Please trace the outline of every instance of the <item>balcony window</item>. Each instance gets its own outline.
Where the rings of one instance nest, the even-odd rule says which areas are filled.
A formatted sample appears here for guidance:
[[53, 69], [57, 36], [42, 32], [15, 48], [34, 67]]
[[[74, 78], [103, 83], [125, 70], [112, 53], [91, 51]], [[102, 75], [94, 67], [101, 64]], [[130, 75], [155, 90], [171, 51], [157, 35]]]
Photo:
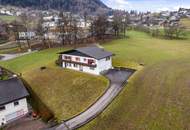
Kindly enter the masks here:
[[90, 65], [91, 65], [95, 64], [95, 61], [90, 59], [88, 61], [89, 66]]

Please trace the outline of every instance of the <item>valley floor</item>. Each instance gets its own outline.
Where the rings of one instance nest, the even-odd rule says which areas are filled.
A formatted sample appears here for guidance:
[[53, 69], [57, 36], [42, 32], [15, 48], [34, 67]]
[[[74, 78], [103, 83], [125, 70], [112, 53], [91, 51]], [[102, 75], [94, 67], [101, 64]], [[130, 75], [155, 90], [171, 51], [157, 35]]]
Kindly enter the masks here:
[[[140, 70], [132, 78], [125, 89], [119, 96], [103, 113], [90, 123], [81, 128], [81, 130], [161, 130], [179, 130], [190, 129], [189, 121], [190, 123], [190, 94], [189, 80], [190, 76], [190, 39], [182, 40], [169, 40], [153, 38], [144, 33], [132, 31], [128, 32], [129, 38], [117, 40], [102, 45], [108, 50], [116, 54], [113, 60], [114, 66], [121, 66], [130, 68], [139, 69], [139, 64], [143, 64], [145, 68]], [[89, 77], [88, 75], [66, 71], [54, 66], [55, 59], [57, 58], [57, 53], [63, 49], [50, 49], [4, 62], [0, 62], [0, 65], [19, 73], [23, 73], [24, 77], [33, 88], [46, 105], [48, 105], [58, 118], [61, 119], [72, 116], [73, 114], [82, 110], [95, 100], [99, 96], [106, 90], [107, 80], [101, 77]], [[79, 110], [76, 106], [69, 110], [66, 104], [61, 107], [65, 108], [60, 111], [60, 102], [51, 105], [49, 102], [57, 102], [54, 97], [55, 95], [59, 98], [63, 98], [63, 92], [65, 96], [64, 102], [70, 101], [77, 102], [82, 106]], [[83, 96], [83, 98], [78, 98], [79, 94], [82, 91], [87, 94], [85, 97], [93, 97], [86, 103]], [[47, 66], [48, 69], [42, 72], [38, 69], [42, 66]], [[97, 81], [101, 81], [98, 90], [92, 85], [97, 83]], [[60, 83], [64, 84], [64, 88], [61, 92], [58, 84]], [[80, 90], [80, 86], [84, 86], [90, 89]], [[39, 94], [43, 89], [47, 92]], [[71, 92], [75, 92], [75, 95], [70, 96]], [[81, 83], [80, 85], [76, 84], [76, 81]], [[65, 114], [60, 116], [60, 112]], [[63, 81], [66, 78], [67, 83]], [[44, 84], [42, 81], [48, 82]], [[54, 85], [53, 81], [56, 81]]]

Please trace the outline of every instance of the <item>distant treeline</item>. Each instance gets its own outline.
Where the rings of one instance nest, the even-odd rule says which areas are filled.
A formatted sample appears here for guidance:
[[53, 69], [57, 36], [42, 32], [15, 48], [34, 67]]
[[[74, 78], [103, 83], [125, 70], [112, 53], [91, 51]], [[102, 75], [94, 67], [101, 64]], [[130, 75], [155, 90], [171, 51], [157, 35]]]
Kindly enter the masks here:
[[186, 35], [186, 30], [184, 26], [180, 25], [173, 25], [167, 24], [162, 27], [164, 28], [153, 28], [146, 26], [141, 25], [135, 26], [133, 26], [132, 29], [139, 31], [141, 31], [149, 34], [154, 37], [157, 37], [169, 39], [184, 39]]

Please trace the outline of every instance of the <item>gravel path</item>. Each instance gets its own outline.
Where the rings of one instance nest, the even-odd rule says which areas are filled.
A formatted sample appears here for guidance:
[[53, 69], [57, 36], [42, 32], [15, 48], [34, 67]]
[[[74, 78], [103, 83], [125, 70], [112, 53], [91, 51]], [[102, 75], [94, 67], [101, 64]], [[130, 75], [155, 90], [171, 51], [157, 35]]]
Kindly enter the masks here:
[[30, 54], [35, 52], [37, 51], [33, 51], [31, 52], [22, 53], [16, 54], [0, 54], [1, 58], [0, 57], [0, 61], [5, 61], [13, 59], [24, 55]]
[[96, 102], [90, 107], [85, 111], [77, 116], [70, 119], [66, 121], [62, 124], [57, 127], [55, 127], [48, 130], [71, 130], [76, 129], [87, 123], [92, 120], [102, 112], [106, 109], [106, 108], [116, 97], [121, 91], [124, 87], [124, 84], [127, 83], [128, 78], [134, 73], [134, 70], [122, 69], [111, 69], [113, 70], [109, 70], [105, 75], [110, 81], [110, 86], [109, 88], [102, 97], [101, 96], [97, 102]]

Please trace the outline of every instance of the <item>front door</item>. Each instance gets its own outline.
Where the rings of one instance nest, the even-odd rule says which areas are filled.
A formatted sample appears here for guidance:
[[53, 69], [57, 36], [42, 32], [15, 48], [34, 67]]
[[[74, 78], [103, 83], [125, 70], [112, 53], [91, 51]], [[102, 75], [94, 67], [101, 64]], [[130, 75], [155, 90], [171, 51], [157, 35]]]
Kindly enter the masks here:
[[83, 66], [81, 64], [79, 67], [80, 72], [81, 71], [83, 71]]
[[67, 63], [65, 61], [65, 68], [67, 68]]

